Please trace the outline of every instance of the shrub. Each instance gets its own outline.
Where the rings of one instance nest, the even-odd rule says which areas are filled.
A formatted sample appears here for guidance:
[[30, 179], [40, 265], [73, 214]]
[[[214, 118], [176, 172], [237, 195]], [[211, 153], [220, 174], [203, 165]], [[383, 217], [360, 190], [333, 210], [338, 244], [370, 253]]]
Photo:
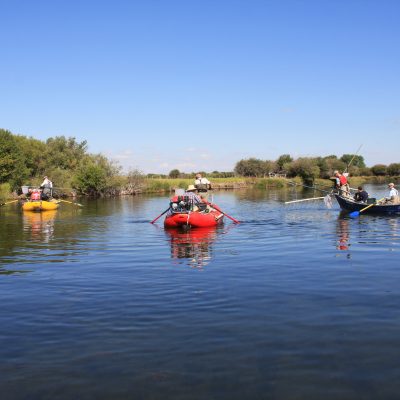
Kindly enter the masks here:
[[4, 202], [6, 200], [10, 198], [11, 192], [11, 187], [9, 183], [2, 183], [4, 184], [0, 184], [0, 202]]

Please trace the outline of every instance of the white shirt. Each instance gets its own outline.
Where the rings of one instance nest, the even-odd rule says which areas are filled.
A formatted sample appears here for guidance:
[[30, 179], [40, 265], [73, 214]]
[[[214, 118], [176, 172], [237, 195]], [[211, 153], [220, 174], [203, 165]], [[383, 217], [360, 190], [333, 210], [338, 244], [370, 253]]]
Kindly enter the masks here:
[[195, 181], [195, 185], [202, 184], [210, 184], [210, 182], [207, 178], [201, 177], [203, 178], [197, 179]]
[[47, 178], [45, 178], [41, 185], [42, 187], [46, 187], [51, 188], [53, 187], [52, 182]]
[[395, 188], [391, 188], [391, 189], [389, 193], [389, 197], [391, 198], [393, 196], [398, 196], [398, 192]]

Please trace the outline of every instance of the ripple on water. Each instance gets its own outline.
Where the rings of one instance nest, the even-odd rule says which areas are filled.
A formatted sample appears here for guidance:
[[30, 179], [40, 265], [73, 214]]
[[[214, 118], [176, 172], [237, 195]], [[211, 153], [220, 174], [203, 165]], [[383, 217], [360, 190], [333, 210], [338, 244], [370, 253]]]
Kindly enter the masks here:
[[89, 202], [79, 214], [61, 210], [53, 218], [13, 216], [0, 215], [0, 278], [2, 304], [0, 336], [7, 345], [0, 347], [0, 382], [2, 389], [11, 399], [28, 398], [212, 398], [226, 399], [261, 398], [395, 398], [398, 392], [400, 319], [398, 305], [400, 300], [398, 259], [399, 243], [398, 219], [368, 216], [351, 219], [341, 216], [337, 208], [327, 210], [321, 204], [284, 208], [277, 200], [288, 198], [288, 192], [260, 193], [220, 193], [217, 204], [242, 223], [234, 224], [226, 217], [224, 227], [206, 231], [170, 232], [163, 230], [163, 216], [153, 225], [148, 223], [165, 209], [166, 198], [134, 198]]

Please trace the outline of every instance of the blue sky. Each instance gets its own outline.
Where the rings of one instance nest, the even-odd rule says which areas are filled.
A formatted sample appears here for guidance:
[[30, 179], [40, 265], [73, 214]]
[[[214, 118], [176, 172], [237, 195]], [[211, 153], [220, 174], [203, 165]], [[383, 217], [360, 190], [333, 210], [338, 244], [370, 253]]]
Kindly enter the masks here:
[[378, 163], [400, 162], [400, 23], [400, 1], [394, 0], [306, 0], [122, 1], [29, 1], [0, 1], [0, 44], [2, 60], [0, 64], [0, 127], [42, 140], [57, 135], [73, 136], [80, 140], [88, 140], [90, 152], [100, 152], [120, 162], [126, 168], [138, 168], [145, 172], [167, 172], [175, 168], [187, 172], [199, 170], [231, 171], [238, 160], [250, 157], [273, 160], [288, 152], [292, 157], [353, 153], [362, 145], [361, 153], [369, 166]]

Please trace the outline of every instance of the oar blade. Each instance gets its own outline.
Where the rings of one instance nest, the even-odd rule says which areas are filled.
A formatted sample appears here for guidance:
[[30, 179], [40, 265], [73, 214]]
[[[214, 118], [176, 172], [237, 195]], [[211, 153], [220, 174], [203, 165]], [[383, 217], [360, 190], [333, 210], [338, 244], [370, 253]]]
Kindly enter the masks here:
[[352, 218], [356, 217], [360, 215], [360, 212], [358, 211], [354, 211], [352, 212], [348, 215]]

